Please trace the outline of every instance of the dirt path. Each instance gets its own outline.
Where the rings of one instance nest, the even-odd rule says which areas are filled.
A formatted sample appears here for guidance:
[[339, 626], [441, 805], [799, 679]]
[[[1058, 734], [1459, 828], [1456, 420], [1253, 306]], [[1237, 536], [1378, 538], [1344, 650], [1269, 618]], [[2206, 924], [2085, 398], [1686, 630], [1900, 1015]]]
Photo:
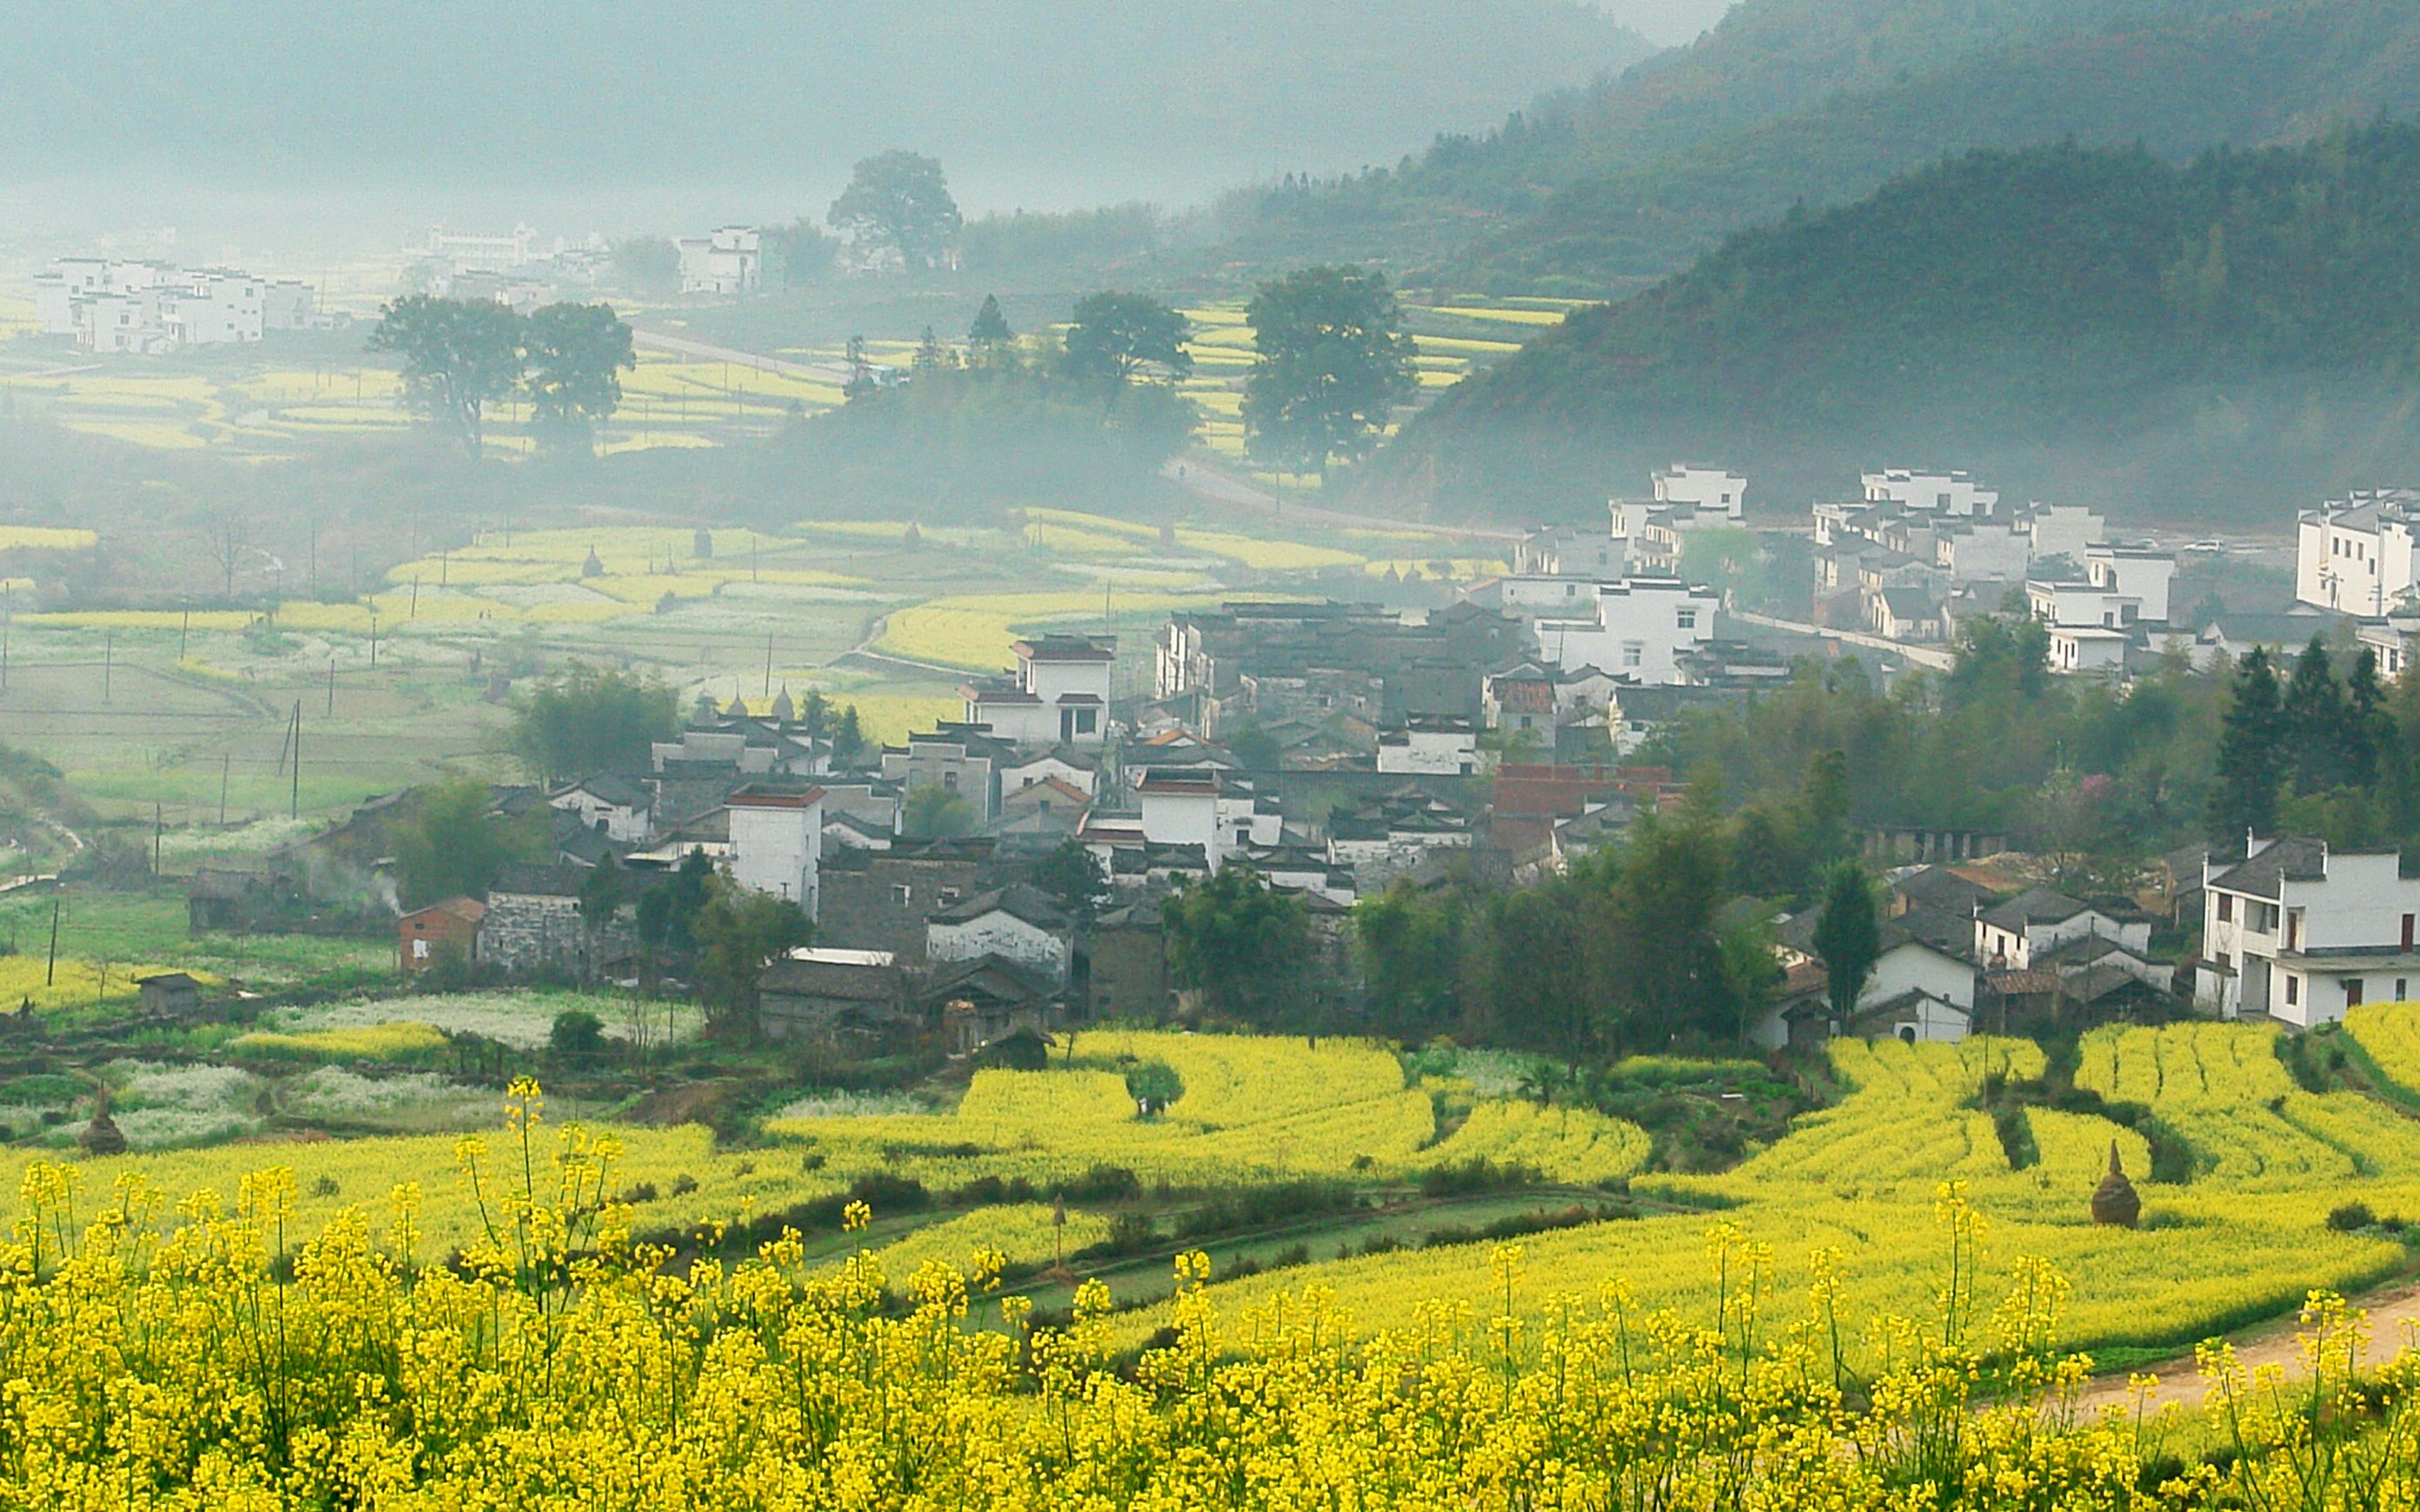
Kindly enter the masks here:
[[[2357, 1365], [2363, 1369], [2375, 1368], [2420, 1340], [2420, 1281], [2406, 1280], [2350, 1301], [2366, 1315], [2367, 1343]], [[2180, 1357], [2096, 1379], [2084, 1392], [2081, 1403], [2087, 1412], [2132, 1402], [2131, 1374], [2155, 1375], [2160, 1382], [2145, 1402], [2150, 1411], [2173, 1403], [2191, 1409], [2201, 1407], [2208, 1388], [2190, 1351]], [[2303, 1354], [2296, 1336], [2301, 1325], [2297, 1317], [2288, 1316], [2228, 1336], [2246, 1372], [2270, 1365], [2283, 1365], [2290, 1378], [2301, 1375]]]
[[1523, 535], [1518, 532], [1474, 527], [1454, 527], [1323, 508], [1315, 504], [1285, 501], [1210, 465], [1198, 453], [1163, 465], [1162, 475], [1196, 496], [1221, 504], [1266, 515], [1274, 520], [1432, 535], [1446, 539], [1501, 544], [1518, 543]]

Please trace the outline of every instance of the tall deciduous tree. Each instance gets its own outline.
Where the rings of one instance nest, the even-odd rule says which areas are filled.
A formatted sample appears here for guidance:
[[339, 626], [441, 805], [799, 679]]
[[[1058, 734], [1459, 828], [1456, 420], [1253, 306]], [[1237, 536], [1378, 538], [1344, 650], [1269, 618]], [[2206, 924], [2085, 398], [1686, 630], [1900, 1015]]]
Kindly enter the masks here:
[[546, 844], [541, 817], [535, 813], [515, 820], [492, 812], [489, 785], [467, 778], [439, 783], [420, 792], [406, 817], [391, 829], [389, 844], [395, 857], [400, 899], [408, 906], [419, 906], [453, 896], [483, 894], [506, 864], [540, 860]]
[[666, 237], [644, 237], [613, 243], [609, 255], [613, 283], [626, 292], [643, 299], [668, 300], [678, 295], [681, 288], [680, 259], [677, 246]]
[[894, 252], [908, 270], [930, 269], [942, 264], [963, 225], [963, 217], [948, 188], [945, 172], [939, 161], [904, 150], [892, 150], [857, 162], [851, 182], [829, 208], [828, 222], [862, 249]]
[[1304, 981], [1311, 944], [1308, 911], [1300, 900], [1278, 894], [1249, 867], [1233, 865], [1167, 899], [1162, 906], [1172, 975], [1179, 984], [1199, 990], [1216, 1011], [1267, 1028], [1301, 1019], [1308, 997]]
[[677, 696], [662, 683], [622, 671], [582, 664], [540, 682], [519, 702], [511, 736], [515, 751], [531, 774], [545, 781], [571, 779], [600, 771], [637, 770], [648, 765], [650, 743], [670, 736], [677, 728]]
[[1242, 409], [1249, 448], [1257, 460], [1291, 471], [1326, 474], [1333, 462], [1365, 457], [1391, 418], [1392, 410], [1418, 394], [1416, 346], [1401, 330], [1401, 309], [1383, 274], [1356, 268], [1317, 267], [1262, 285], [1247, 309], [1259, 359], [1247, 379]]
[[1035, 860], [1027, 874], [1032, 885], [1062, 904], [1071, 918], [1087, 927], [1110, 894], [1107, 869], [1092, 850], [1071, 836]]
[[524, 332], [527, 387], [531, 396], [533, 428], [539, 444], [549, 450], [587, 454], [592, 450], [595, 427], [614, 413], [623, 396], [618, 372], [637, 365], [631, 330], [608, 304], [556, 303], [536, 309], [527, 319]]
[[715, 877], [707, 881], [707, 901], [694, 921], [701, 985], [709, 1020], [726, 1029], [752, 1025], [758, 978], [770, 963], [814, 939], [814, 924], [798, 903]]
[[1629, 1020], [1624, 1032], [1627, 1042], [1644, 1047], [1669, 1043], [1675, 1037], [1729, 1034], [1727, 997], [1717, 918], [1728, 898], [1728, 858], [1720, 831], [1702, 815], [1690, 814], [1674, 821], [1650, 815], [1637, 822], [1620, 856], [1619, 877], [1609, 890], [1618, 983]]
[[1140, 373], [1154, 372], [1176, 379], [1191, 375], [1194, 362], [1186, 345], [1190, 336], [1190, 322], [1182, 314], [1148, 295], [1100, 291], [1078, 301], [1064, 341], [1066, 371], [1072, 378], [1105, 394], [1110, 404]]
[[2211, 827], [2214, 839], [2226, 846], [2241, 842], [2247, 834], [2273, 834], [2278, 811], [2278, 790], [2285, 765], [2288, 732], [2276, 679], [2264, 648], [2256, 647], [2243, 657], [2235, 680], [2232, 701], [2222, 726], [2215, 784], [2211, 798]]
[[1881, 922], [1873, 885], [1861, 863], [1844, 859], [1829, 869], [1812, 944], [1828, 975], [1827, 994], [1834, 1022], [1845, 1026], [1853, 1019], [1859, 999], [1881, 954]]
[[446, 299], [411, 294], [387, 303], [366, 344], [371, 351], [395, 353], [402, 359], [405, 397], [411, 408], [455, 433], [474, 460], [481, 453], [486, 408], [514, 393], [523, 373], [523, 319], [510, 307], [491, 301]]

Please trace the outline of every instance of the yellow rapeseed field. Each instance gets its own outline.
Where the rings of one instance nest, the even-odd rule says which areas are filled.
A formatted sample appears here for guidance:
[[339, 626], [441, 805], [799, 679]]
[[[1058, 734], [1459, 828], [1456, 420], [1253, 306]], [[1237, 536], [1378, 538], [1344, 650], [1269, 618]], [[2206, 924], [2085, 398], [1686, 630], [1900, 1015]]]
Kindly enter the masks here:
[[[1664, 1238], [1663, 1265], [1699, 1282], [1688, 1303], [1665, 1304], [1520, 1243], [1428, 1257], [1455, 1276], [1377, 1327], [1315, 1282], [1237, 1307], [1201, 1253], [1183, 1254], [1151, 1345], [1121, 1355], [1105, 1287], [1085, 1283], [1060, 1321], [994, 1285], [1008, 1257], [993, 1243], [963, 1264], [909, 1244], [818, 1269], [790, 1229], [733, 1263], [634, 1242], [621, 1142], [545, 1123], [535, 1086], [516, 1083], [502, 1136], [459, 1141], [453, 1161], [476, 1204], [456, 1264], [439, 1264], [412, 1185], [356, 1202], [306, 1231], [304, 1184], [274, 1167], [176, 1209], [155, 1184], [44, 1162], [23, 1168], [0, 1331], [0, 1443], [15, 1504], [68, 1508], [668, 1509], [830, 1507], [880, 1512], [1442, 1511], [1456, 1508], [2073, 1512], [2240, 1507], [2396, 1512], [2420, 1504], [2420, 1358], [2395, 1359], [2373, 1392], [2353, 1379], [2361, 1316], [2320, 1289], [2304, 1303], [2305, 1383], [2246, 1368], [2222, 1345], [2202, 1353], [2216, 1426], [2195, 1440], [2170, 1417], [2079, 1407], [2089, 1361], [2058, 1346], [2089, 1277], [2030, 1258], [1990, 1275], [1976, 1262], [2003, 1234], [1955, 1182], [1901, 1214], [1891, 1267], [1904, 1307], [1867, 1303], [1871, 1272], [1822, 1246], [1790, 1280], [1783, 1249], [1717, 1219]], [[1007, 1235], [1029, 1249], [1038, 1213], [1025, 1208]]]

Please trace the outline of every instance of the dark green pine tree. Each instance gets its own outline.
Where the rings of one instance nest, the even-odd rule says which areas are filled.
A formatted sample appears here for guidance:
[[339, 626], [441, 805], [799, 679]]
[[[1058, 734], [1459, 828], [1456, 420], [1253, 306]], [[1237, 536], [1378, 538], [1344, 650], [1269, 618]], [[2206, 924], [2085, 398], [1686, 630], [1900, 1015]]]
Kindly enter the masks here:
[[2210, 827], [2214, 840], [2228, 847], [2242, 842], [2247, 834], [2273, 834], [2277, 816], [2278, 790], [2285, 764], [2287, 732], [2277, 682], [2265, 649], [2256, 647], [2243, 658], [2236, 677], [2232, 700], [2222, 729], [2215, 783], [2210, 806]]
[[2342, 786], [2350, 779], [2344, 764], [2349, 710], [2345, 691], [2335, 676], [2328, 653], [2321, 640], [2316, 636], [2299, 656], [2283, 697], [2283, 716], [2290, 764], [2289, 773], [2298, 791], [2311, 795]]
[[1881, 921], [1871, 879], [1857, 860], [1839, 860], [1828, 871], [1823, 904], [1812, 943], [1827, 972], [1829, 1003], [1836, 1025], [1846, 1026], [1854, 1016], [1857, 1003], [1881, 952]]
[[1006, 320], [996, 295], [987, 294], [969, 331], [968, 342], [970, 347], [984, 350], [1008, 346], [1016, 340], [1016, 334]]
[[2366, 788], [2376, 785], [2381, 775], [2382, 755], [2391, 749], [2396, 734], [2393, 721], [2386, 710], [2386, 693], [2379, 679], [2377, 656], [2375, 650], [2365, 645], [2358, 654], [2346, 679], [2346, 717], [2342, 736], [2342, 754], [2349, 782]]

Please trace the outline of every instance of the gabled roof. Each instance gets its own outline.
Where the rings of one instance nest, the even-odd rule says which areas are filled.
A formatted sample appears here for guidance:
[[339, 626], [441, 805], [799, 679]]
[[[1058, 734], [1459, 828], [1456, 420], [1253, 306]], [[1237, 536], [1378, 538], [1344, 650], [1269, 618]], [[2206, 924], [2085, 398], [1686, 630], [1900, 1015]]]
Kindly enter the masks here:
[[2030, 925], [2061, 922], [2086, 911], [2090, 905], [2081, 901], [2044, 887], [2036, 887], [1987, 910], [1980, 916], [1986, 923], [2012, 932], [2021, 931]]
[[757, 987], [767, 993], [835, 998], [849, 1001], [878, 1002], [892, 1000], [902, 994], [903, 977], [895, 965], [836, 961], [806, 961], [785, 959], [773, 962], [758, 976]]
[[968, 961], [957, 963], [939, 972], [919, 998], [927, 1003], [956, 997], [987, 997], [995, 1001], [1014, 1003], [1046, 1001], [1058, 996], [1062, 990], [1058, 983], [1005, 957], [988, 953]]
[[1978, 907], [1990, 904], [1993, 893], [1945, 866], [1932, 865], [1900, 876], [1890, 884], [1892, 889], [1916, 904], [1971, 918]]
[[1907, 935], [1946, 954], [1966, 961], [1973, 951], [1973, 920], [1970, 915], [1916, 904], [1887, 923]]
[[1072, 747], [1061, 745], [1016, 759], [1005, 769], [1015, 771], [1043, 764], [1054, 762], [1078, 770], [1097, 771], [1101, 765], [1099, 757]]
[[1115, 659], [1115, 638], [1059, 633], [1050, 633], [1020, 640], [1013, 649], [1020, 659], [1037, 662], [1108, 662]]
[[2092, 934], [2063, 942], [2052, 949], [2039, 953], [2032, 958], [2034, 967], [2096, 966], [2113, 957], [2121, 957], [2149, 964], [2144, 955], [2120, 942], [2104, 936]]
[[965, 923], [993, 913], [1004, 913], [1040, 929], [1050, 931], [1064, 927], [1067, 921], [1064, 910], [1052, 899], [1028, 884], [1014, 883], [1002, 887], [980, 892], [927, 916], [933, 923]]
[[582, 869], [567, 866], [535, 866], [514, 864], [504, 867], [489, 890], [490, 902], [503, 896], [528, 896], [578, 897], [589, 873]]
[[2233, 866], [2210, 880], [2210, 887], [2276, 901], [2281, 899], [2284, 880], [2315, 880], [2324, 876], [2328, 851], [2324, 841], [2315, 837], [2291, 837], [2276, 840], [2250, 858]]
[[725, 808], [808, 810], [820, 805], [825, 796], [825, 790], [818, 786], [812, 786], [799, 790], [792, 790], [771, 784], [752, 783], [730, 794], [725, 802]]
[[613, 807], [642, 810], [650, 806], [652, 800], [648, 791], [635, 779], [619, 773], [597, 773], [556, 789], [549, 797], [560, 797], [575, 793], [583, 792]]
[[479, 900], [466, 896], [457, 896], [402, 914], [398, 918], [406, 919], [432, 914], [445, 915], [474, 925], [483, 919], [487, 912], [487, 905]]
[[1002, 800], [1003, 807], [1039, 803], [1044, 801], [1063, 802], [1078, 806], [1089, 804], [1092, 800], [1089, 795], [1060, 778], [1050, 777], [1017, 789], [1006, 795]]
[[[1916, 948], [1963, 960], [1963, 952], [1929, 936], [1938, 931], [1911, 929], [1900, 918], [1880, 919], [1878, 931], [1879, 958], [1900, 949]], [[1814, 938], [1823, 910], [1811, 907], [1785, 920], [1775, 933], [1778, 942], [1807, 956], [1815, 953]]]

